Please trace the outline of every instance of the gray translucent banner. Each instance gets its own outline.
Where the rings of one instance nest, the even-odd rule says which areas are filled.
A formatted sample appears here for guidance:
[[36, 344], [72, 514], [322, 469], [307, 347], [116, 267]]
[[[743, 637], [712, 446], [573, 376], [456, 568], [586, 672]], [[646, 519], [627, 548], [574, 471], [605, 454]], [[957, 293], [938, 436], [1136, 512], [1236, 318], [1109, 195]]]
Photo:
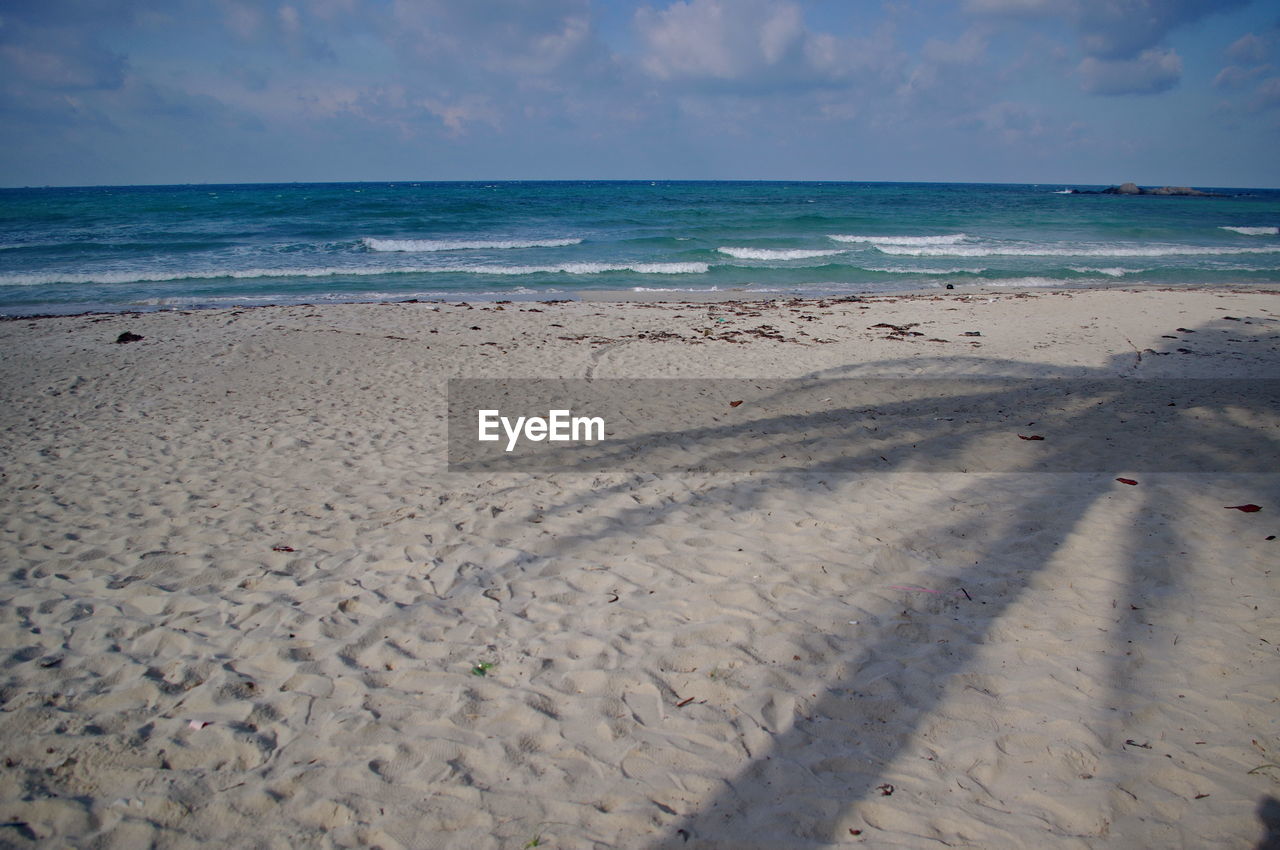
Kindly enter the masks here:
[[449, 381], [449, 469], [464, 472], [1280, 472], [1280, 380], [990, 379], [839, 378], [827, 380], [551, 380], [457, 379]]

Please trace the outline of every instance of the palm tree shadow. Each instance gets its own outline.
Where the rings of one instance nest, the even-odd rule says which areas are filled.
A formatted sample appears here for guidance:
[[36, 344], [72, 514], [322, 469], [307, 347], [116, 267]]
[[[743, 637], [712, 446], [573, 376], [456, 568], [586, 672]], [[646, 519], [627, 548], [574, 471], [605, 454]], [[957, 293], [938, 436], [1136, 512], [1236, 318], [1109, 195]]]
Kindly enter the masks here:
[[[971, 540], [974, 564], [932, 574], [934, 586], [965, 589], [964, 613], [971, 642], [934, 643], [917, 615], [912, 667], [933, 673], [934, 687], [901, 700], [891, 698], [921, 679], [890, 675], [887, 686], [868, 690], [856, 675], [895, 656], [903, 642], [901, 630], [870, 639], [845, 666], [854, 678], [829, 683], [790, 728], [770, 730], [770, 743], [694, 813], [681, 816], [652, 848], [826, 847], [840, 838], [841, 815], [859, 802], [876, 801], [894, 791], [882, 781], [882, 769], [900, 755], [944, 699], [947, 679], [972, 668], [980, 647], [997, 632], [997, 624], [1022, 597], [1027, 578], [1044, 570], [1073, 535], [1088, 534], [1086, 518], [1116, 486], [1111, 476], [1128, 471], [1232, 472], [1280, 468], [1274, 440], [1256, 427], [1275, 412], [1275, 394], [1216, 396], [1196, 392], [1199, 415], [1167, 418], [1154, 447], [1127, 437], [1111, 409], [1128, 390], [1111, 388], [1084, 403], [1059, 406], [1052, 396], [1029, 399], [1026, 380], [1016, 386], [970, 387], [932, 401], [966, 410], [975, 405], [1013, 413], [1000, 421], [913, 435], [910, 444], [893, 441], [894, 417], [919, 414], [920, 398], [875, 406], [884, 432], [872, 448], [860, 448], [846, 440], [851, 421], [864, 421], [866, 408], [847, 409], [844, 416], [784, 412], [763, 421], [644, 433], [560, 467], [582, 472], [598, 471], [614, 461], [642, 470], [645, 459], [671, 443], [705, 445], [711, 464], [732, 457], [741, 469], [754, 469], [749, 489], [739, 477], [699, 490], [698, 498], [750, 510], [761, 490], [814, 488], [817, 476], [847, 471], [870, 471], [894, 449], [915, 460], [897, 467], [908, 471], [957, 472], [975, 469], [974, 446], [999, 434], [1008, 438], [1014, 423], [1052, 421], [1057, 433], [1112, 436], [1115, 444], [1103, 453], [1078, 443], [1060, 450], [1047, 438], [1033, 461], [1010, 460], [995, 472], [1099, 473], [1096, 487], [1060, 492], [1052, 476], [1016, 479], [1023, 497], [1014, 509], [998, 515], [975, 515], [956, 521], [938, 511], [939, 520], [919, 531], [922, 538]], [[676, 499], [656, 511], [652, 506], [616, 510], [608, 530], [586, 531], [566, 542], [586, 546], [624, 527], [637, 535], [689, 506], [689, 499]], [[1151, 576], [1147, 566], [1130, 557], [1120, 564], [1124, 579], [1117, 604], [1138, 610], [1140, 587], [1153, 580], [1173, 587], [1179, 578], [1170, 570]], [[821, 391], [851, 377], [921, 368], [919, 360], [827, 371], [809, 381], [804, 392]], [[1136, 618], [1120, 618], [1114, 639], [1111, 703], [1123, 702], [1124, 647], [1140, 634]], [[1031, 529], [1040, 537], [1039, 556], [1021, 561], [1017, 576], [991, 565], [1009, 562], [1001, 553], [1004, 542]], [[634, 486], [631, 480], [565, 500], [544, 510], [572, 516]], [[1041, 367], [1028, 363], [975, 361], [983, 371], [1047, 381]], [[1128, 356], [1097, 370], [1076, 372], [1074, 378], [1114, 381], [1117, 374], [1133, 374]], [[978, 501], [988, 496], [991, 478], [979, 477], [950, 498]], [[759, 405], [790, 411], [790, 388], [783, 386]], [[1176, 512], [1177, 506], [1148, 502], [1146, 511]], [[1109, 746], [1120, 745], [1118, 727], [1111, 726]], [[833, 752], [844, 749], [853, 755], [834, 759]], [[916, 838], [935, 841], [938, 836], [920, 832]], [[1259, 809], [1265, 822], [1276, 810]], [[790, 460], [779, 469], [778, 455]]]
[[1264, 830], [1265, 834], [1256, 846], [1256, 850], [1280, 850], [1280, 801], [1268, 794], [1259, 804], [1257, 808], [1257, 814]]

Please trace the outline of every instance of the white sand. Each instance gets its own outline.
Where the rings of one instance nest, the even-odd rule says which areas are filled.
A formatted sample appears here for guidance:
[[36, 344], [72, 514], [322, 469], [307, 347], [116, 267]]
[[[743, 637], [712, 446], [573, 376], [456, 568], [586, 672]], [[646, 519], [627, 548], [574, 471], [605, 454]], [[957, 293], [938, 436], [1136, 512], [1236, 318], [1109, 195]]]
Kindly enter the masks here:
[[[1280, 493], [1276, 454], [1258, 453], [1256, 474], [1130, 472], [1038, 474], [460, 474], [446, 471], [444, 386], [447, 377], [794, 377], [829, 374], [1280, 378], [1280, 299], [1272, 292], [1049, 291], [761, 304], [349, 305], [0, 322], [0, 516], [0, 643], [7, 658], [0, 691], [0, 846], [207, 846], [440, 848], [1193, 847], [1253, 847], [1280, 827], [1280, 625], [1276, 602]], [[1226, 455], [1241, 429], [1280, 440], [1278, 412], [1243, 408], [1187, 416], [1187, 442]], [[915, 323], [926, 336], [892, 339], [871, 325]], [[785, 341], [730, 333], [769, 323]], [[1084, 421], [1099, 441], [1113, 437], [1097, 416]], [[115, 345], [126, 329], [145, 339]]]

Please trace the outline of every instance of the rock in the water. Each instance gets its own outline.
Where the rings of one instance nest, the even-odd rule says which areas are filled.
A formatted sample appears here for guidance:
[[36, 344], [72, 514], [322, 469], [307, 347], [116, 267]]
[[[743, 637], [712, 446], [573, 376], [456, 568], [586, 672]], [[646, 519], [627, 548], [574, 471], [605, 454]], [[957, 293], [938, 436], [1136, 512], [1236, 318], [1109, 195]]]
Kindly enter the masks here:
[[1150, 194], [1165, 195], [1194, 196], [1204, 196], [1210, 194], [1188, 187], [1163, 187], [1158, 189], [1150, 190], [1146, 193]]
[[139, 341], [144, 339], [143, 336], [126, 331], [120, 334], [115, 341], [118, 344], [124, 344]]
[[1152, 188], [1142, 188], [1131, 182], [1127, 182], [1118, 186], [1113, 186], [1098, 192], [1077, 191], [1072, 194], [1097, 194], [1130, 195], [1185, 196], [1202, 197], [1222, 197], [1222, 195], [1203, 191], [1184, 186]]

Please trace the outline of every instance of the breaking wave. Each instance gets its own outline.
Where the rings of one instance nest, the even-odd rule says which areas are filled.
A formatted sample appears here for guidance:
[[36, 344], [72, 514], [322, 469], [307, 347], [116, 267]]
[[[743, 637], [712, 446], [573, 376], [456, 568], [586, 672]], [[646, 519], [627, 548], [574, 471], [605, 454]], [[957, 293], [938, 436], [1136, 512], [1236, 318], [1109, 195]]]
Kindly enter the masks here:
[[720, 287], [714, 286], [701, 288], [685, 287], [647, 287], [636, 286], [630, 287], [630, 291], [637, 292], [718, 292], [723, 291]]
[[844, 252], [837, 250], [785, 249], [766, 249], [731, 247], [718, 247], [717, 252], [739, 259], [756, 260], [786, 260], [805, 259], [837, 255]]
[[710, 267], [705, 263], [646, 263], [624, 264], [589, 263], [567, 263], [558, 265], [528, 266], [471, 265], [467, 266], [324, 268], [217, 270], [168, 273], [129, 272], [109, 272], [90, 274], [33, 273], [0, 275], [0, 286], [30, 286], [60, 284], [120, 284], [196, 280], [278, 278], [308, 278], [350, 276], [374, 276], [408, 274], [438, 274], [445, 273], [510, 276], [542, 274], [560, 274], [585, 275], [624, 272], [673, 275], [706, 273]]
[[972, 257], [1001, 256], [1130, 257], [1198, 256], [1280, 252], [1280, 248], [1220, 247], [1177, 245], [1090, 244], [1069, 245], [1059, 243], [1053, 246], [1043, 245], [1005, 245], [983, 244], [954, 245], [907, 245], [881, 244], [876, 246], [879, 251], [889, 255]]
[[867, 243], [879, 246], [917, 246], [950, 245], [961, 242], [969, 238], [965, 233], [956, 234], [929, 236], [875, 236], [832, 234], [827, 237], [837, 242], [852, 243]]
[[912, 268], [892, 267], [861, 266], [863, 270], [873, 272], [914, 275], [935, 275], [980, 274], [989, 270], [984, 267], [921, 268], [915, 269]]
[[1127, 274], [1141, 273], [1144, 269], [1129, 269], [1118, 267], [1101, 268], [1093, 267], [1073, 267], [1068, 270], [1082, 274], [1091, 274], [1089, 273], [1101, 274], [1112, 277], [1121, 277]]
[[378, 252], [433, 252], [463, 250], [496, 250], [550, 247], [564, 247], [579, 244], [584, 240], [580, 238], [569, 238], [538, 240], [476, 240], [472, 241], [454, 240], [394, 239], [383, 239], [366, 237], [361, 239], [362, 244], [370, 250]]
[[1254, 236], [1275, 235], [1280, 235], [1280, 226], [1221, 226], [1220, 229], [1230, 231], [1244, 235]]

